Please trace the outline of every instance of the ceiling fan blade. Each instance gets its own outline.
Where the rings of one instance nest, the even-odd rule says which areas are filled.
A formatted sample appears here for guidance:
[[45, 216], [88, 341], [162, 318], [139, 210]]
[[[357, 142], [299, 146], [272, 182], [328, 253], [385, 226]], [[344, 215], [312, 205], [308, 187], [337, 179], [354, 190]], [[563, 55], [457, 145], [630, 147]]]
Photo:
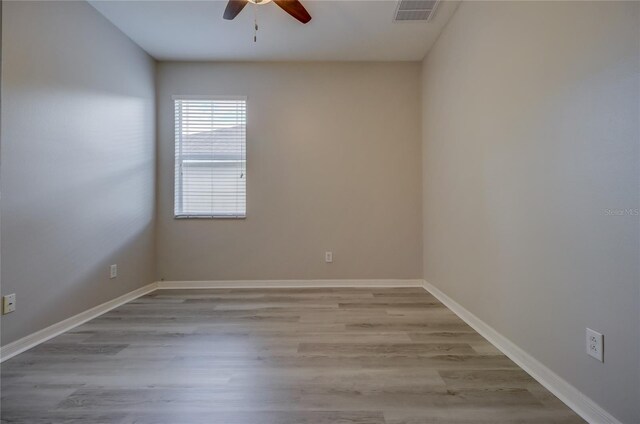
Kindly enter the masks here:
[[224, 13], [223, 18], [227, 20], [231, 20], [235, 18], [241, 11], [245, 7], [249, 0], [229, 0]]
[[299, 0], [274, 0], [275, 3], [281, 8], [296, 19], [304, 24], [308, 23], [311, 19], [311, 17]]

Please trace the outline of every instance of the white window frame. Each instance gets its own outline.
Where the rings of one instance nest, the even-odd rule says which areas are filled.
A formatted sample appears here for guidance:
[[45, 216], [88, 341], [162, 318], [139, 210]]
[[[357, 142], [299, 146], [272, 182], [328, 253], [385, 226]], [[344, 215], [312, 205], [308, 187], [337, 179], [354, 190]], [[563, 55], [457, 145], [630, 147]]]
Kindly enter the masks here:
[[175, 164], [178, 160], [176, 156], [176, 147], [178, 140], [176, 135], [175, 106], [176, 100], [241, 100], [245, 102], [245, 141], [244, 158], [245, 166], [244, 170], [245, 188], [245, 210], [243, 215], [235, 214], [198, 214], [176, 213], [176, 192], [180, 189], [180, 198], [182, 198], [182, 178], [177, 178], [177, 175], [174, 175], [174, 203], [173, 207], [174, 211], [174, 219], [246, 219], [248, 206], [248, 198], [246, 198], [247, 176], [246, 163], [247, 165], [247, 131], [248, 113], [247, 109], [248, 97], [246, 96], [207, 95], [171, 95], [174, 112], [174, 172], [178, 172], [175, 169]]

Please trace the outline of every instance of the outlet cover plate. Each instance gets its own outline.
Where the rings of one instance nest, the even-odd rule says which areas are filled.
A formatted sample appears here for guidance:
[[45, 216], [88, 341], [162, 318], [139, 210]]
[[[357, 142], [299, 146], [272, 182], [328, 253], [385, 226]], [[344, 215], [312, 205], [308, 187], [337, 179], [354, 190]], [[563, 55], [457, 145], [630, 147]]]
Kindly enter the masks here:
[[600, 361], [600, 362], [604, 362], [603, 357], [603, 334], [597, 332], [587, 327], [586, 332], [586, 346], [587, 354]]
[[3, 296], [2, 312], [3, 314], [7, 314], [15, 311], [16, 307], [16, 295], [14, 294], [8, 294], [10, 295]]
[[332, 263], [333, 261], [333, 255], [331, 251], [326, 251], [325, 254], [325, 262], [328, 263]]

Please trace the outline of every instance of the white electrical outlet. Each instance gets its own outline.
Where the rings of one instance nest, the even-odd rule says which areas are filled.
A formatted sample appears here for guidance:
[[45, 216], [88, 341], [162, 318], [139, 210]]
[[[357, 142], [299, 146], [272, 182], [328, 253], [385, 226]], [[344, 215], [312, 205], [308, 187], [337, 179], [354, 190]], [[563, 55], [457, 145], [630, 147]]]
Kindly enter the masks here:
[[591, 329], [587, 328], [586, 331], [586, 349], [588, 354], [598, 360], [603, 362], [603, 335]]
[[328, 263], [332, 263], [333, 261], [333, 255], [331, 251], [327, 251], [326, 253], [325, 251], [325, 262]]
[[113, 279], [117, 277], [117, 272], [118, 272], [117, 268], [117, 264], [112, 264], [114, 265], [110, 265], [110, 279]]
[[16, 294], [8, 294], [10, 295], [3, 296], [3, 303], [2, 312], [3, 314], [7, 314], [15, 311], [16, 307]]

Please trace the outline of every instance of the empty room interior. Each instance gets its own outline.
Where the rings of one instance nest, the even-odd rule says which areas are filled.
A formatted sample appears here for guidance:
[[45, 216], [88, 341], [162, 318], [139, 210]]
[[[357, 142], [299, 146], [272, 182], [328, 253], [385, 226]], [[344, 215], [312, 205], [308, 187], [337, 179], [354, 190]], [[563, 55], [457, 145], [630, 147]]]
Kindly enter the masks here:
[[0, 292], [2, 300], [0, 363], [0, 423], [33, 424], [640, 424], [640, 1], [321, 0], [101, 0], [1, 1], [0, 119]]

